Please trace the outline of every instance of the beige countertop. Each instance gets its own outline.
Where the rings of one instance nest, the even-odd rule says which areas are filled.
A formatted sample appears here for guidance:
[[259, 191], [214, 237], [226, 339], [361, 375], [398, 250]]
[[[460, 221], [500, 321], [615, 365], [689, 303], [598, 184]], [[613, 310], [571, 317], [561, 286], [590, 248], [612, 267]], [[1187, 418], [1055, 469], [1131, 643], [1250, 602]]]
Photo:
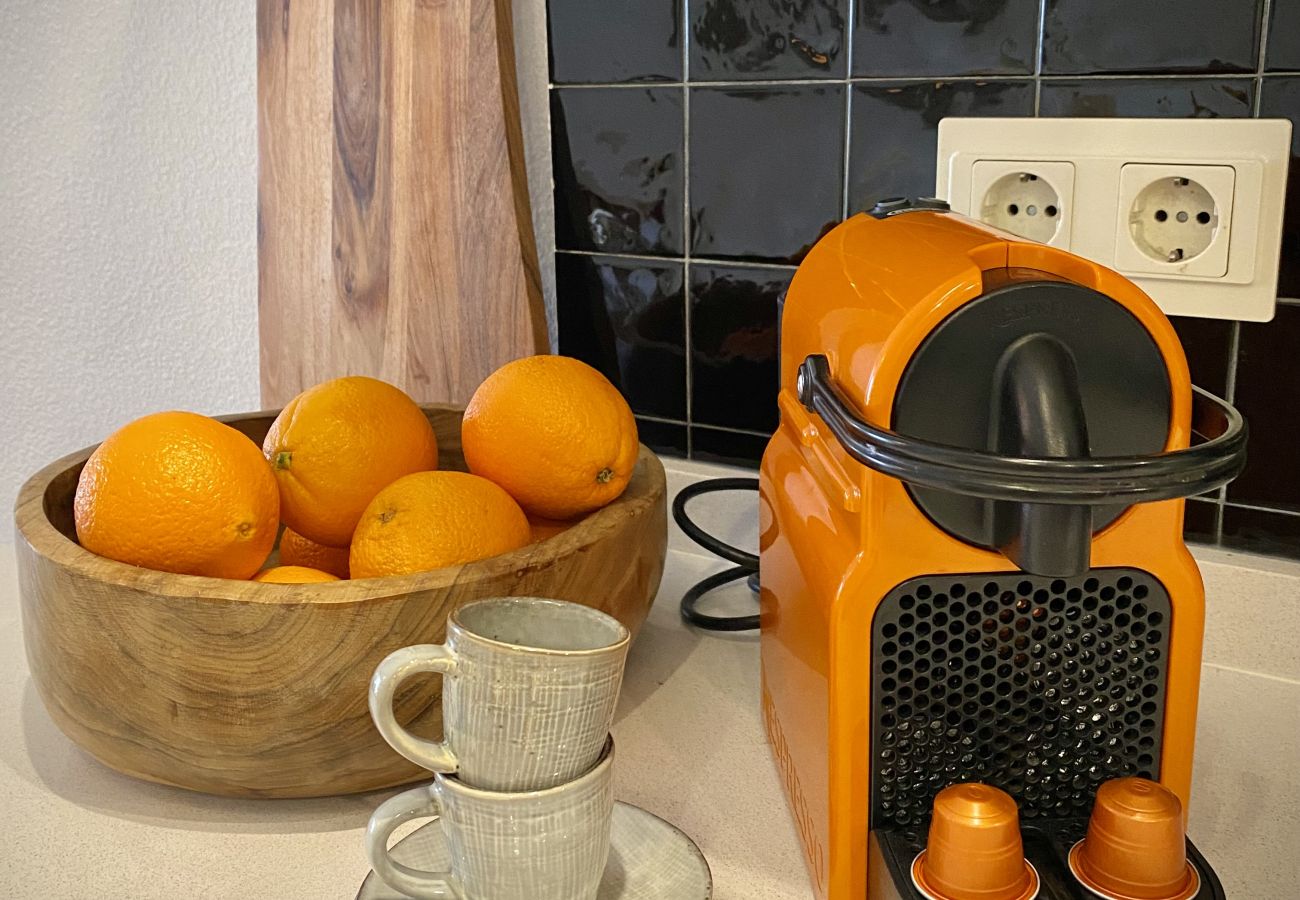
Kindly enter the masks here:
[[[306, 801], [249, 801], [214, 798], [140, 782], [108, 770], [70, 744], [47, 717], [29, 677], [23, 651], [12, 550], [0, 546], [0, 806], [7, 829], [0, 855], [0, 896], [28, 900], [226, 898], [351, 900], [367, 871], [361, 836], [369, 813], [388, 793]], [[721, 567], [675, 533], [661, 593], [631, 653], [614, 734], [619, 744], [617, 796], [674, 822], [699, 843], [713, 870], [717, 900], [794, 900], [811, 897], [792, 825], [759, 720], [757, 638], [697, 633], [681, 625], [676, 604], [686, 586]], [[1208, 596], [1208, 627], [1191, 824], [1192, 837], [1219, 871], [1231, 900], [1292, 900], [1300, 891], [1300, 566], [1218, 553], [1201, 555]], [[753, 503], [747, 497], [723, 495], [698, 501], [703, 522], [740, 542], [752, 539]], [[715, 610], [752, 611], [748, 590], [738, 585], [721, 591]], [[672, 462], [672, 485], [728, 470]]]

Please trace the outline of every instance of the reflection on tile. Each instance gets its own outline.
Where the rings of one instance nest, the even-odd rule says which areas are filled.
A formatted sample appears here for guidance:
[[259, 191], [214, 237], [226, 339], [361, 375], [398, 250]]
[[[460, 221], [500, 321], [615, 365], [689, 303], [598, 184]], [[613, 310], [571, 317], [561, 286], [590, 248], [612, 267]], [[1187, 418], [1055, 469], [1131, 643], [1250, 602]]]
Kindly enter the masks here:
[[1290, 70], [1300, 70], [1300, 0], [1272, 0], [1266, 57], [1266, 68], [1271, 71]]
[[1222, 545], [1226, 547], [1264, 554], [1300, 559], [1300, 515], [1257, 509], [1249, 509], [1229, 505], [1224, 508]]
[[571, 88], [552, 91], [552, 133], [557, 247], [562, 248], [636, 253], [683, 252], [683, 119], [681, 90], [676, 88]]
[[1247, 467], [1241, 476], [1228, 487], [1228, 501], [1300, 511], [1300, 447], [1295, 426], [1297, 412], [1300, 408], [1300, 371], [1297, 367], [1297, 353], [1300, 349], [1300, 306], [1279, 305], [1272, 323], [1241, 323], [1235, 401], [1250, 427]]
[[600, 370], [620, 389], [636, 413], [684, 420], [686, 415], [685, 325], [682, 263], [674, 262], [655, 263], [604, 256], [590, 256], [556, 253], [557, 308], [560, 353], [582, 359]]
[[1250, 117], [1253, 109], [1254, 85], [1251, 79], [1192, 78], [1184, 79], [1126, 79], [1090, 78], [1075, 80], [1044, 80], [1041, 89], [1040, 114], [1045, 116], [1107, 117]]
[[839, 219], [842, 192], [843, 138], [843, 85], [797, 85], [730, 88], [694, 88], [691, 93], [690, 176], [692, 252], [698, 255], [780, 262], [797, 261], [815, 241]]
[[1043, 40], [1043, 72], [1050, 74], [1076, 74], [1110, 72], [1221, 72], [1254, 71], [1258, 56], [1260, 0], [1047, 0]]
[[761, 431], [773, 431], [777, 424], [776, 398], [779, 385], [777, 350], [777, 302], [793, 274], [791, 270], [748, 267], [719, 267], [695, 264], [691, 268], [690, 287], [692, 347], [692, 418], [694, 422]]
[[760, 436], [720, 430], [694, 424], [691, 428], [692, 448], [692, 459], [757, 468], [769, 438]]
[[1185, 506], [1184, 536], [1187, 541], [1205, 544], [1215, 544], [1217, 540], [1219, 504], [1213, 501], [1198, 499], [1189, 499]]
[[1294, 124], [1283, 239], [1281, 251], [1282, 255], [1278, 289], [1279, 296], [1300, 298], [1300, 77], [1265, 78], [1260, 113], [1262, 117], [1288, 117]]
[[682, 57], [680, 33], [682, 15], [681, 0], [547, 0], [552, 83], [611, 83], [645, 81], [680, 81], [682, 77]]
[[855, 76], [917, 76], [928, 77], [991, 74], [1032, 74], [1035, 69], [1039, 0], [966, 0], [960, 3], [936, 3], [925, 0], [858, 0], [855, 17], [853, 67]]
[[854, 86], [850, 145], [849, 214], [869, 208], [878, 200], [889, 196], [921, 196], [934, 194], [938, 121], [948, 116], [1027, 116], [1033, 113], [1033, 85], [1031, 81], [964, 82], [863, 83]]
[[695, 81], [829, 77], [843, 77], [845, 73], [844, 44], [847, 0], [697, 0], [690, 4], [691, 53], [690, 78]]
[[687, 427], [683, 424], [662, 422], [638, 418], [636, 423], [640, 442], [648, 447], [657, 454], [670, 456], [685, 457], [687, 453]]
[[1229, 361], [1233, 323], [1225, 320], [1182, 317], [1170, 317], [1187, 357], [1193, 384], [1222, 397], [1226, 396]]

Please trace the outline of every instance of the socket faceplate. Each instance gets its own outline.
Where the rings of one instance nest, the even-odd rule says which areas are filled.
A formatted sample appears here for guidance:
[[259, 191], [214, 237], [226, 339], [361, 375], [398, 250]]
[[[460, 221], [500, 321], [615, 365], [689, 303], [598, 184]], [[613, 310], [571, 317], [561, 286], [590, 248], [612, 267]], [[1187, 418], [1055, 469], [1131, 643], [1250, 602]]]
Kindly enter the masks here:
[[[1118, 270], [1143, 288], [1168, 314], [1261, 321], [1271, 320], [1275, 306], [1285, 188], [1290, 154], [1291, 124], [1288, 120], [1230, 119], [1107, 119], [950, 118], [940, 121], [936, 195], [949, 201], [954, 210], [981, 219], [987, 173], [1004, 167], [1050, 179], [1050, 167], [1072, 165], [1072, 203], [1061, 205], [1062, 222], [1049, 243]], [[1196, 254], [1183, 247], [1184, 259], [1157, 261], [1151, 251], [1162, 240], [1153, 228], [1150, 234], [1132, 228], [1131, 213], [1138, 194], [1167, 178], [1181, 177], [1180, 169], [1205, 175], [1197, 180], [1215, 200], [1217, 215], [1211, 240]]]

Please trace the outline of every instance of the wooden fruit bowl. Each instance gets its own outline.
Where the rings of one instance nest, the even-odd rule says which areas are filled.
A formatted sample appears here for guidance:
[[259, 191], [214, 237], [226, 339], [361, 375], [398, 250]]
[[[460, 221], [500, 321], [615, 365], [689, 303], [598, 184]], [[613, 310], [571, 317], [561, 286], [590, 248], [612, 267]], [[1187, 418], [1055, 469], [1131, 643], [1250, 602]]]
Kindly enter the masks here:
[[[22, 487], [15, 509], [23, 629], [32, 676], [50, 716], [71, 739], [109, 767], [148, 780], [228, 796], [311, 797], [381, 789], [429, 776], [387, 747], [368, 717], [367, 685], [374, 668], [390, 652], [407, 645], [441, 641], [450, 610], [478, 598], [507, 595], [547, 596], [583, 603], [611, 613], [635, 633], [645, 619], [660, 582], [667, 540], [664, 471], [656, 457], [643, 447], [634, 477], [623, 497], [559, 534], [508, 555], [424, 574], [309, 585], [277, 585], [168, 574], [94, 556], [75, 542], [72, 502], [79, 474], [93, 447], [68, 456], [39, 471]], [[415, 678], [397, 699], [397, 716], [417, 734], [436, 737], [441, 727], [440, 680]], [[425, 407], [438, 436], [441, 468], [462, 468], [459, 409]], [[276, 412], [224, 418], [260, 446]]]

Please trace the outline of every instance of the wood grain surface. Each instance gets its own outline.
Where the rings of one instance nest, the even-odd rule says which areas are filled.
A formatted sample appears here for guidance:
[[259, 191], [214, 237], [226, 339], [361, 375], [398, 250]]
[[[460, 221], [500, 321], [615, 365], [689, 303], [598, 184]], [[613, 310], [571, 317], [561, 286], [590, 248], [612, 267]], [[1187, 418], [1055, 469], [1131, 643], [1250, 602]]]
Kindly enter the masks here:
[[548, 349], [529, 202], [517, 97], [510, 0], [258, 0], [259, 190], [259, 313], [262, 398], [267, 405], [280, 405], [308, 386], [345, 374], [365, 374], [391, 381], [422, 402], [465, 402], [485, 376], [508, 360]]
[[[429, 776], [388, 748], [370, 721], [367, 706], [368, 679], [387, 653], [412, 644], [442, 641], [448, 613], [468, 601], [493, 596], [544, 596], [574, 601], [610, 612], [635, 634], [649, 611], [662, 574], [667, 539], [664, 471], [656, 457], [645, 448], [625, 495], [554, 537], [491, 560], [415, 575], [309, 585], [278, 585], [168, 574], [96, 557], [76, 544], [71, 505], [80, 471], [92, 447], [50, 464], [22, 487], [15, 510], [23, 630], [31, 675], [50, 717], [74, 742], [113, 769], [144, 779], [222, 795], [273, 797], [325, 796], [382, 788]], [[411, 680], [394, 703], [399, 721], [421, 736], [436, 737], [441, 727], [441, 682], [433, 677]], [[439, 437], [441, 468], [463, 468], [458, 410], [428, 407], [426, 411]], [[270, 411], [226, 420], [260, 444], [276, 413]]]

